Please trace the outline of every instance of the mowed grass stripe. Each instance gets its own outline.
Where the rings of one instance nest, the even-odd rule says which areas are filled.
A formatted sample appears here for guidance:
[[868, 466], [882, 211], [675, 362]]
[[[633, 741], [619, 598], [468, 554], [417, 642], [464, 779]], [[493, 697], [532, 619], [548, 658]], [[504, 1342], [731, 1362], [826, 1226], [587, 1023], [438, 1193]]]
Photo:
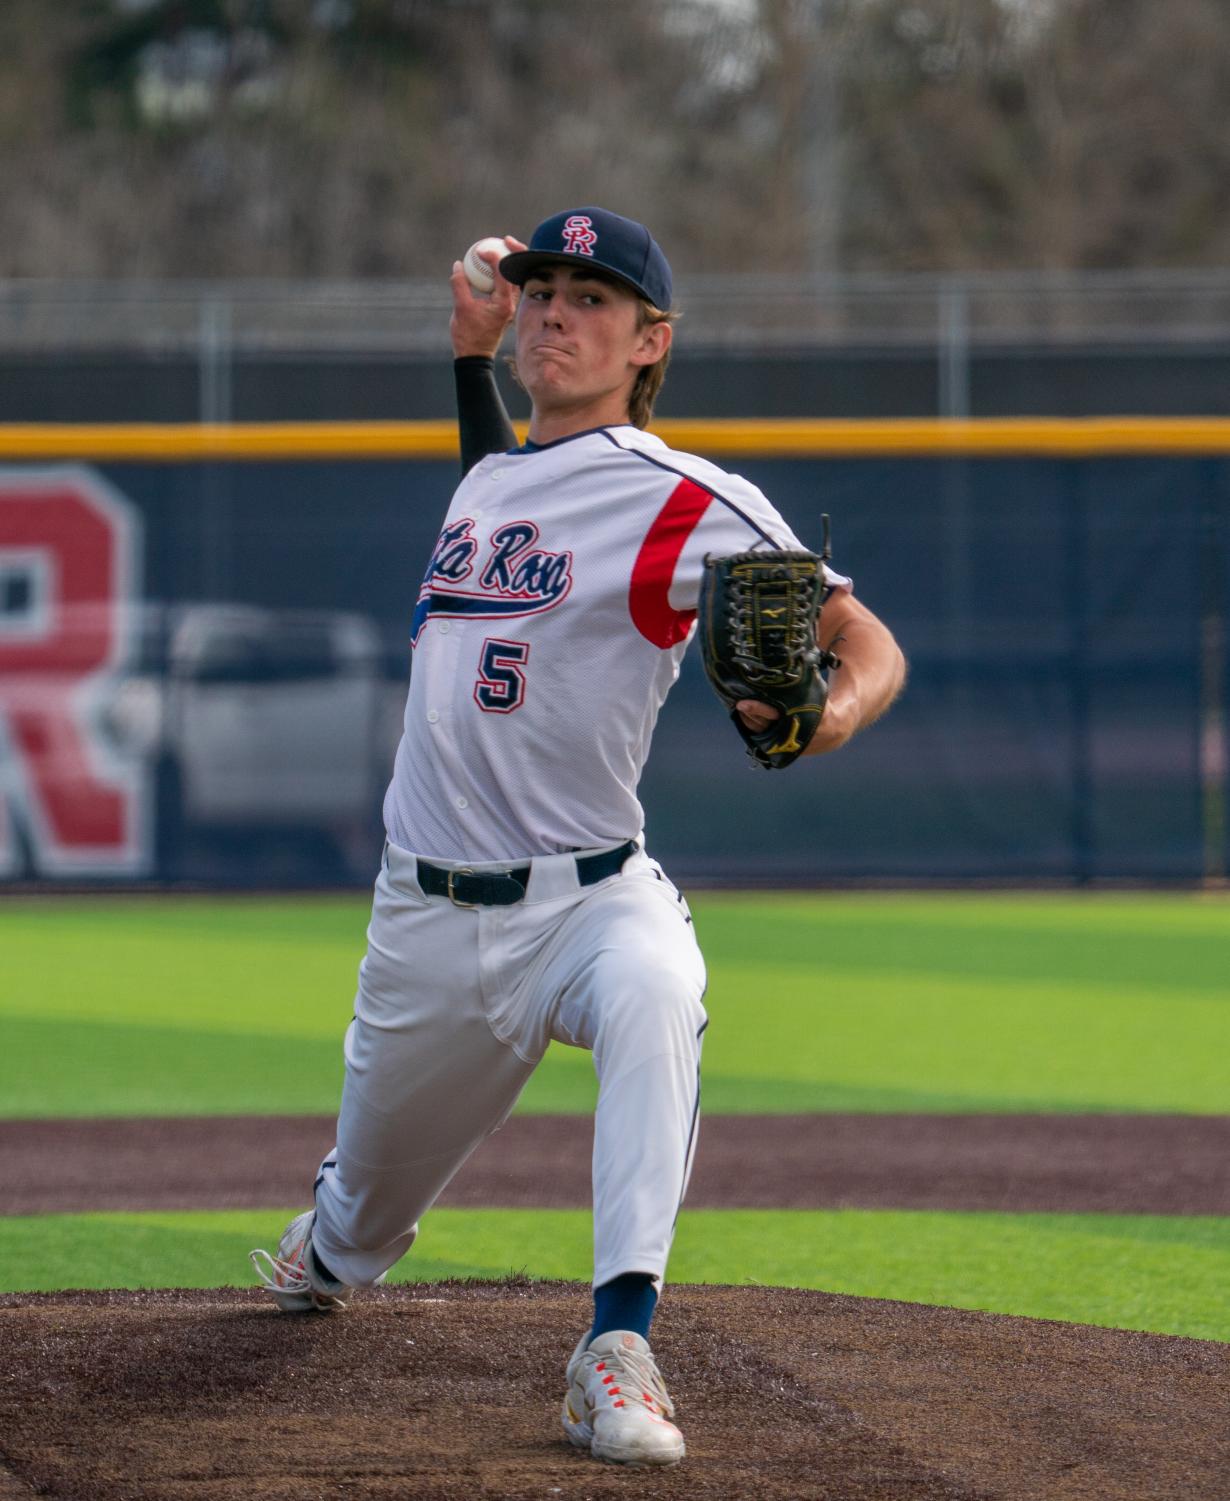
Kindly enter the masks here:
[[[710, 971], [704, 1074], [705, 1108], [733, 1113], [820, 1111], [1136, 1111], [1225, 1113], [1230, 1105], [1230, 907], [1198, 896], [819, 895], [703, 895], [693, 904]], [[0, 1116], [330, 1112], [339, 1098], [341, 1039], [350, 1014], [368, 907], [362, 897], [312, 898], [14, 900], [0, 915]], [[593, 1108], [595, 1084], [588, 1054], [554, 1046], [518, 1105], [522, 1111], [586, 1113]]]
[[[670, 1270], [670, 1281], [782, 1285], [1230, 1341], [1230, 1220], [1217, 1218], [926, 1213], [878, 1211], [694, 1211], [682, 1215]], [[127, 1287], [203, 1287], [251, 1284], [246, 1252], [255, 1244], [272, 1248], [292, 1208], [256, 1212], [111, 1214], [0, 1219], [0, 1287], [8, 1291]], [[519, 1271], [537, 1277], [588, 1281], [591, 1265], [591, 1219], [585, 1211], [436, 1211], [425, 1220], [418, 1245], [393, 1272], [393, 1281], [429, 1282], [448, 1277], [501, 1278]]]

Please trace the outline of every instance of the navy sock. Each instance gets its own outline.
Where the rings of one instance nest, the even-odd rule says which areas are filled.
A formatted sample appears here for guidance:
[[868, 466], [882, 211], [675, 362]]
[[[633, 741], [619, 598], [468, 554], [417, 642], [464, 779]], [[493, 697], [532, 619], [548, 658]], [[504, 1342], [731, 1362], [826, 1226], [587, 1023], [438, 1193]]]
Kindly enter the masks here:
[[324, 1263], [316, 1252], [315, 1247], [311, 1245], [309, 1252], [314, 1266], [319, 1275], [327, 1282], [340, 1286], [341, 1282]]
[[588, 1341], [613, 1330], [628, 1330], [647, 1339], [658, 1296], [651, 1274], [631, 1272], [620, 1275], [594, 1290], [595, 1317]]

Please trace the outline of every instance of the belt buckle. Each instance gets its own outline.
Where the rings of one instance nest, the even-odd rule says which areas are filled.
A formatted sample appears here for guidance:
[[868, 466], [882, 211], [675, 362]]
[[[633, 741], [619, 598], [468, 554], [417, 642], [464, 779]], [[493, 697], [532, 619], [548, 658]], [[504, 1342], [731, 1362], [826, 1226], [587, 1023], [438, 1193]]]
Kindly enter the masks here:
[[475, 910], [479, 904], [465, 902], [459, 899], [454, 893], [454, 877], [460, 875], [475, 875], [474, 871], [468, 867], [456, 870], [450, 868], [447, 872], [446, 890], [448, 898], [453, 905], [459, 908]]

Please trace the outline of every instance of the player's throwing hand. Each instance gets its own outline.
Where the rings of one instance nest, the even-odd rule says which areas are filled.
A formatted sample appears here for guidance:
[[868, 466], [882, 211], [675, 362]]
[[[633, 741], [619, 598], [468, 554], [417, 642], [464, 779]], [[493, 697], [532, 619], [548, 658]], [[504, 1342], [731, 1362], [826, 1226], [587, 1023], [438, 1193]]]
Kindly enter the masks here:
[[[478, 294], [465, 275], [462, 260], [454, 261], [450, 280], [453, 302], [450, 331], [455, 357], [475, 356], [494, 357], [505, 331], [515, 315], [520, 292], [518, 287], [497, 273], [494, 277], [494, 287], [490, 294]], [[508, 235], [502, 238], [510, 251], [523, 251], [528, 247], [514, 236]], [[493, 269], [498, 261], [494, 254], [479, 252]]]

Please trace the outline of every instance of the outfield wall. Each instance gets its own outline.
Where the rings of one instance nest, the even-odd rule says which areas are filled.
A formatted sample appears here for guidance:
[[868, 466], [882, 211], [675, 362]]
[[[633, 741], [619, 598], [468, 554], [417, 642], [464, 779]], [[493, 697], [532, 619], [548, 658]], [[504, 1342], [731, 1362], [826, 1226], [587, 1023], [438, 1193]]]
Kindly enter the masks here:
[[[652, 847], [685, 879], [761, 883], [840, 880], [1217, 881], [1226, 871], [1227, 608], [1230, 603], [1230, 421], [1114, 419], [1082, 421], [662, 423], [662, 436], [744, 473], [768, 492], [801, 537], [819, 542], [821, 512], [832, 515], [835, 562], [897, 633], [911, 661], [911, 686], [890, 717], [841, 755], [767, 775], [747, 761], [691, 654], [659, 726], [643, 792]], [[455, 439], [448, 424], [0, 428], [0, 882], [156, 879], [260, 886], [367, 881], [379, 852], [378, 805], [395, 745], [418, 585], [456, 478]]]

